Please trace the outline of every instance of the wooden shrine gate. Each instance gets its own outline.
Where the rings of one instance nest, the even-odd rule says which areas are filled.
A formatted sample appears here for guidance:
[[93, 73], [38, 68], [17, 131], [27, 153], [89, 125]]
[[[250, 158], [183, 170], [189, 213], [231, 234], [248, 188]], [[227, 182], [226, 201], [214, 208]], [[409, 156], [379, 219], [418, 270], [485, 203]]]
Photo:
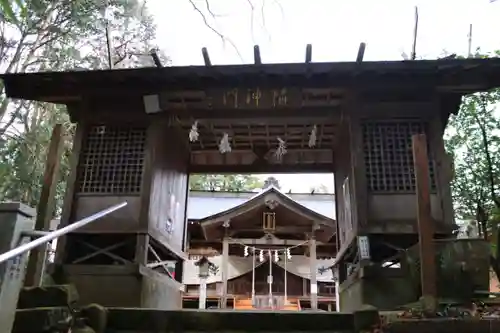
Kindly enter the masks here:
[[[427, 135], [430, 166], [432, 216], [438, 236], [451, 235], [454, 224], [450, 185], [452, 174], [452, 161], [445, 151], [442, 137], [449, 115], [457, 112], [463, 95], [500, 86], [500, 59], [451, 59], [418, 61], [362, 62], [362, 54], [355, 63], [312, 63], [309, 46], [305, 63], [287, 64], [262, 64], [257, 46], [254, 65], [213, 66], [205, 52], [205, 66], [150, 68], [10, 74], [2, 75], [8, 97], [67, 105], [71, 120], [77, 124], [71, 166], [61, 223], [65, 225], [121, 201], [129, 202], [125, 208], [86, 228], [59, 240], [54, 276], [58, 283], [72, 283], [80, 290], [81, 303], [98, 303], [105, 306], [159, 309], [179, 309], [181, 305], [182, 260], [186, 258], [184, 237], [189, 173], [266, 173], [333, 172], [335, 176], [337, 235], [341, 309], [353, 310], [366, 303], [377, 305], [379, 297], [373, 284], [377, 278], [359, 278], [355, 269], [367, 261], [382, 262], [394, 255], [396, 249], [412, 247], [417, 241], [415, 184], [411, 140], [412, 134], [423, 133]], [[175, 278], [164, 268], [162, 262], [177, 260]], [[389, 306], [406, 300], [391, 299]], [[358, 252], [360, 235], [364, 244]]]

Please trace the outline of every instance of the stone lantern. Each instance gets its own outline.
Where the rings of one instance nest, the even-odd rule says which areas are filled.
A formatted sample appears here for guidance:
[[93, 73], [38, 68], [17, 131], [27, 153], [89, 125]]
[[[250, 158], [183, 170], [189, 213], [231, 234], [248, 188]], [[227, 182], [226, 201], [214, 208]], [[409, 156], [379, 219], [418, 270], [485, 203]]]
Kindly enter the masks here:
[[199, 271], [198, 275], [200, 279], [199, 294], [199, 309], [206, 309], [207, 286], [206, 282], [210, 272], [215, 270], [216, 266], [212, 263], [204, 256], [202, 256], [201, 259], [196, 262], [195, 265], [198, 266]]

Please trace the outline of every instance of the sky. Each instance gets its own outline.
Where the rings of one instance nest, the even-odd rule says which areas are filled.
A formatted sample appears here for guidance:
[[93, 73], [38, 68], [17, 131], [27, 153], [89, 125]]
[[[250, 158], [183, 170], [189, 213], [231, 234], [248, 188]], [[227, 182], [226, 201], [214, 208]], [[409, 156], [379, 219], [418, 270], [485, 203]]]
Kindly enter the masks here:
[[[213, 65], [253, 63], [253, 45], [259, 44], [263, 63], [291, 63], [304, 61], [306, 44], [312, 44], [312, 62], [351, 61], [355, 59], [360, 41], [367, 43], [364, 61], [402, 60], [402, 53], [410, 54], [412, 48], [415, 6], [418, 6], [419, 20], [416, 52], [418, 58], [433, 59], [448, 53], [467, 54], [469, 28], [472, 23], [472, 50], [480, 47], [482, 51], [492, 51], [500, 48], [500, 2], [492, 3], [488, 0], [313, 0], [193, 0], [204, 17], [194, 8], [190, 0], [148, 0], [149, 9], [153, 13], [157, 27], [157, 44], [170, 57], [173, 66], [203, 65], [201, 48], [207, 46]], [[283, 175], [275, 175], [284, 190], [296, 192], [308, 192], [311, 187], [323, 184], [333, 191], [333, 175], [309, 175], [306, 182], [302, 175]], [[226, 36], [225, 43], [216, 32]], [[215, 31], [205, 25], [204, 18]], [[210, 13], [206, 8], [209, 3]]]

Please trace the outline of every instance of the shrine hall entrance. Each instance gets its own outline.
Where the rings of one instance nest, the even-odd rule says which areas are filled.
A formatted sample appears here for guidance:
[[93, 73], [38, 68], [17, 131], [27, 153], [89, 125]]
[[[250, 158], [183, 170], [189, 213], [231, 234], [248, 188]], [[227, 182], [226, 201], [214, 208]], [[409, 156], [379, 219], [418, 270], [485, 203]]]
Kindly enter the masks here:
[[[335, 303], [335, 283], [331, 269], [337, 251], [334, 194], [311, 191], [304, 193], [285, 192], [278, 188], [279, 184], [266, 184], [252, 192], [220, 190], [216, 185], [217, 176], [213, 176], [212, 190], [190, 190], [188, 200], [187, 251], [189, 258], [184, 261], [182, 282], [186, 287], [184, 304], [194, 298], [198, 299], [200, 308], [207, 308], [214, 297], [219, 298], [221, 307], [227, 307], [230, 302], [235, 309], [300, 309], [300, 302], [309, 302], [314, 309], [321, 304]], [[324, 178], [333, 181], [331, 173]]]

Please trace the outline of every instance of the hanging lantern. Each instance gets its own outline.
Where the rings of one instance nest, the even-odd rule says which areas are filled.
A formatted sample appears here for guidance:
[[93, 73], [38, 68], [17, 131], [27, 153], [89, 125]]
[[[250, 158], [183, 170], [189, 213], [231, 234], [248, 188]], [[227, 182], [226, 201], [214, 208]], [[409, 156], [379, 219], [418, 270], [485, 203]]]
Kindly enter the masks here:
[[247, 257], [249, 255], [248, 246], [245, 246], [244, 249], [244, 257]]
[[264, 255], [263, 250], [260, 250], [259, 257], [259, 261], [262, 262], [264, 261]]
[[277, 262], [279, 261], [279, 257], [277, 249], [274, 253], [274, 261]]
[[317, 127], [318, 126], [314, 125], [310, 133], [308, 145], [310, 148], [315, 147], [317, 139]]
[[279, 162], [282, 158], [287, 152], [286, 146], [286, 142], [282, 139], [279, 137], [277, 137], [278, 142], [278, 146], [275, 152], [275, 156]]
[[232, 150], [230, 145], [228, 133], [224, 133], [219, 145], [219, 150], [221, 154], [224, 154], [230, 152]]
[[189, 138], [190, 142], [195, 142], [197, 141], [199, 137], [198, 126], [198, 121], [195, 121], [193, 124], [189, 133]]
[[291, 260], [292, 256], [291, 255], [290, 250], [288, 247], [286, 250], [286, 256], [288, 260]]

